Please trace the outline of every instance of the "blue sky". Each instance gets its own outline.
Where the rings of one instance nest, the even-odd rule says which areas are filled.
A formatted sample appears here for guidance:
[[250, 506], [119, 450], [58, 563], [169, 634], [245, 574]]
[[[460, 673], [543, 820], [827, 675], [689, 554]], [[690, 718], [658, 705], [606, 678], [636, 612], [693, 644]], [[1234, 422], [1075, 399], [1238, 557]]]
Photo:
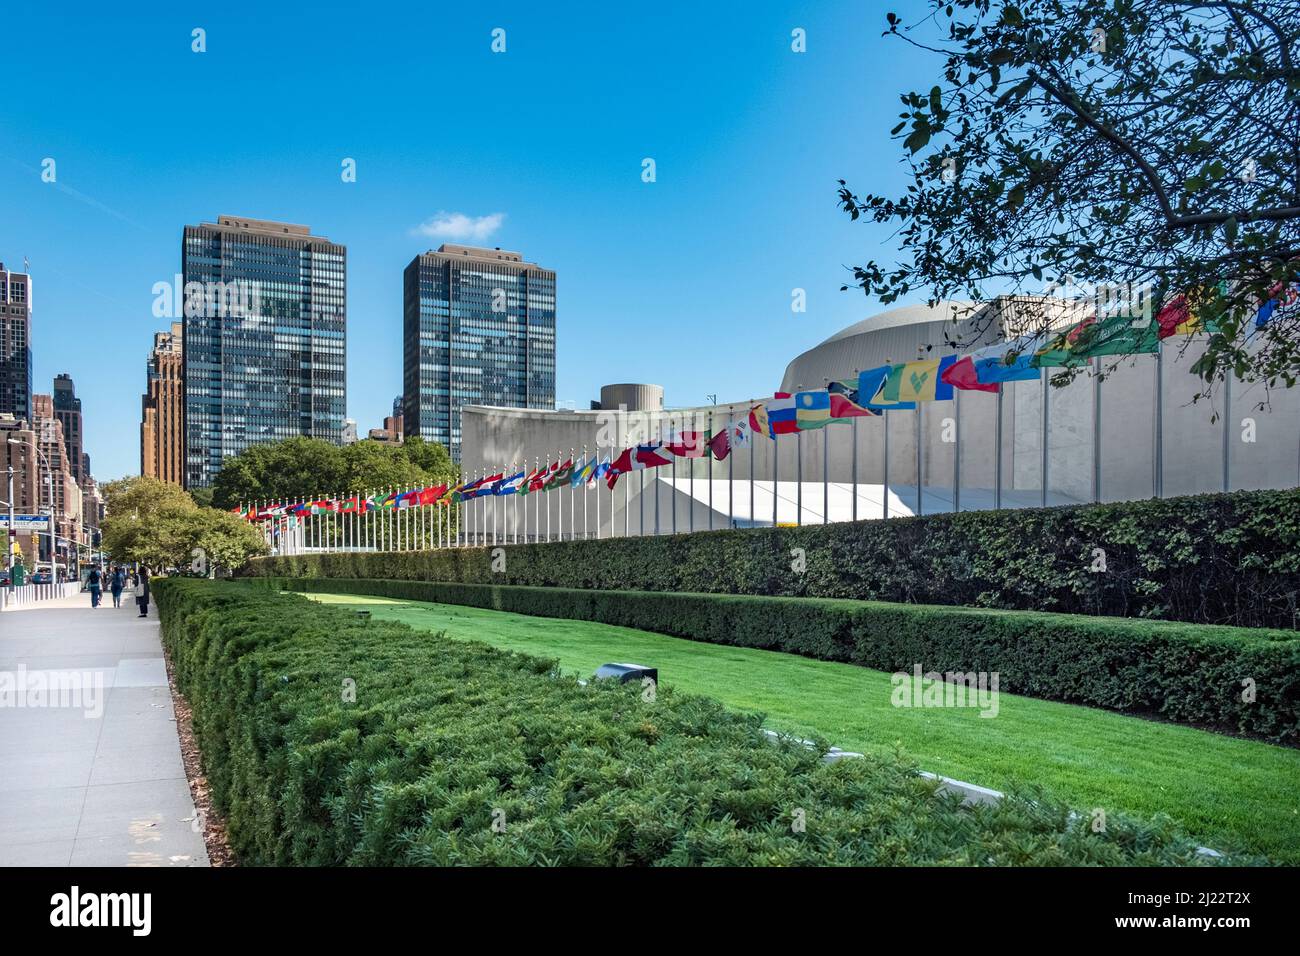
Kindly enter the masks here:
[[[415, 254], [449, 240], [511, 248], [558, 273], [558, 399], [585, 407], [604, 382], [644, 381], [664, 384], [669, 405], [703, 404], [712, 392], [723, 402], [772, 391], [790, 358], [843, 327], [881, 310], [858, 291], [839, 292], [852, 264], [891, 252], [888, 230], [850, 221], [836, 206], [836, 179], [845, 178], [859, 190], [896, 191], [903, 183], [899, 145], [888, 140], [902, 90], [932, 85], [940, 62], [882, 34], [887, 8], [905, 14], [921, 5], [825, 2], [813, 6], [755, 3], [608, 5], [494, 3], [459, 9], [429, 4], [204, 5], [172, 3], [79, 12], [46, 4], [17, 5], [6, 12], [4, 107], [0, 112], [0, 260], [16, 268], [29, 256], [35, 287], [35, 379], [42, 392], [57, 372], [72, 373], [85, 407], [87, 448], [101, 480], [137, 472], [140, 399], [152, 333], [168, 324], [152, 315], [152, 286], [179, 270], [181, 227], [227, 214], [293, 221], [348, 247], [348, 409], [361, 431], [378, 426], [401, 388], [401, 272]], [[425, 235], [418, 228], [443, 213], [500, 223], [486, 235]], [[806, 289], [807, 312], [791, 312], [791, 290]], [[193, 28], [206, 29], [207, 53], [191, 52]], [[791, 30], [806, 30], [807, 53], [791, 52]], [[342, 159], [356, 159], [357, 182], [341, 182]], [[56, 160], [57, 184], [40, 181], [44, 158]], [[506, 29], [506, 53], [489, 49], [496, 27]], [[645, 157], [656, 160], [657, 182], [640, 180]]]

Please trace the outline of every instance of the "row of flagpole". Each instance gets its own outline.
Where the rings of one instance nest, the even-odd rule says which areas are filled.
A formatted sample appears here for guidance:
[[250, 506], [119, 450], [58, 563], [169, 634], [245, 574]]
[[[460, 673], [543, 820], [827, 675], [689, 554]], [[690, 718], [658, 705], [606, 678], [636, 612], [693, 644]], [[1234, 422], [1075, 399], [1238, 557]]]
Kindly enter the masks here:
[[[617, 536], [616, 485], [603, 493], [598, 479], [524, 494], [487, 494], [460, 501], [346, 512], [328, 511], [306, 520], [293, 514], [259, 519], [269, 544], [282, 554], [328, 551], [401, 551]], [[677, 501], [677, 456], [670, 457], [671, 488], [669, 514], [662, 514], [660, 488], [653, 487], [653, 513], [647, 515], [645, 467], [639, 469], [637, 535], [654, 534], [696, 531], [694, 510], [695, 456], [708, 460], [708, 527], [700, 530], [715, 530], [714, 488], [719, 462], [709, 452], [683, 459], [690, 463], [688, 497], [692, 508], [679, 528]], [[1164, 496], [1164, 374], [1162, 349], [1154, 354], [1154, 403], [1152, 427], [1152, 497]], [[735, 459], [740, 447], [731, 448], [726, 466], [728, 528], [760, 524], [755, 509], [755, 443], [751, 434], [748, 441], [749, 518], [736, 516]], [[1094, 359], [1090, 374], [1093, 436], [1091, 489], [1093, 501], [1102, 501], [1102, 385]], [[1050, 386], [1046, 374], [1040, 380], [1040, 505], [1050, 504]], [[1005, 388], [995, 393], [994, 431], [993, 508], [1004, 507], [1003, 438]], [[916, 496], [913, 514], [924, 514], [926, 402], [914, 407]], [[890, 422], [908, 411], [885, 409], [880, 416], [883, 427], [882, 518], [890, 518]], [[961, 390], [953, 396], [954, 445], [952, 511], [961, 510]], [[803, 431], [796, 435], [795, 524], [803, 524]], [[771, 449], [772, 525], [780, 524], [780, 467], [775, 438]], [[823, 431], [822, 466], [822, 523], [830, 522], [829, 440]], [[851, 418], [852, 466], [852, 520], [858, 520], [858, 418]], [[623, 536], [631, 536], [632, 472], [620, 475], [623, 486]], [[1230, 490], [1229, 415], [1223, 414], [1223, 490]], [[597, 445], [594, 462], [609, 463], [618, 447]], [[534, 473], [553, 456], [533, 458]], [[655, 426], [659, 442], [664, 439], [664, 419]], [[351, 498], [368, 501], [382, 494], [378, 491]], [[482, 469], [465, 480], [489, 477], [489, 469]], [[247, 505], [260, 513], [269, 503], [254, 502]], [[509, 474], [529, 467], [525, 462], [512, 464]], [[708, 434], [713, 435], [714, 415], [708, 412]], [[592, 463], [584, 446], [580, 463]], [[571, 447], [567, 458], [572, 462], [579, 451]], [[557, 467], [565, 457], [562, 452], [555, 456]], [[607, 509], [600, 499], [608, 493]]]

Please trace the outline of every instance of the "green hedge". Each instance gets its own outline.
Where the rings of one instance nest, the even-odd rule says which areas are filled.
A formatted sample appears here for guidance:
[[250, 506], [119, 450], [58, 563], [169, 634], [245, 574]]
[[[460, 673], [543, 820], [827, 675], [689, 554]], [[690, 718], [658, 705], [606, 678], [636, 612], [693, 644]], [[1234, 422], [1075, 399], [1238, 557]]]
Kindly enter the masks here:
[[[1133, 713], [1296, 745], [1300, 740], [1300, 641], [1294, 632], [1040, 613], [818, 599], [564, 589], [356, 579], [266, 579], [266, 586], [289, 590], [355, 593], [478, 607], [627, 626], [705, 642], [776, 650], [895, 672], [921, 665], [925, 672], [998, 672], [1000, 691]], [[1254, 701], [1243, 700], [1246, 679], [1253, 681]]]
[[[278, 577], [386, 578], [563, 587], [824, 597], [1157, 618], [1202, 623], [1296, 628], [1300, 576], [1300, 490], [1205, 495], [1094, 506], [973, 512], [795, 528], [773, 528], [508, 546], [505, 573], [494, 573], [490, 548], [401, 553], [315, 555], [254, 560], [250, 573]], [[796, 547], [805, 551], [806, 571], [792, 571]]]
[[[549, 661], [417, 631], [391, 622], [362, 623], [347, 611], [229, 583], [174, 579], [154, 583], [166, 644], [180, 689], [189, 699], [206, 772], [238, 858], [246, 864], [296, 865], [493, 864], [603, 865], [1192, 864], [1210, 862], [1161, 818], [1151, 824], [1111, 815], [1105, 833], [1092, 833], [1087, 814], [1071, 817], [1062, 806], [1010, 797], [994, 807], [962, 808], [896, 756], [822, 763], [817, 752], [791, 742], [771, 743], [761, 734], [759, 718], [731, 713], [709, 698], [674, 694], [668, 687], [648, 701], [639, 686], [563, 678]], [[347, 679], [355, 683], [353, 702], [340, 693]], [[796, 810], [806, 825], [795, 833]]]

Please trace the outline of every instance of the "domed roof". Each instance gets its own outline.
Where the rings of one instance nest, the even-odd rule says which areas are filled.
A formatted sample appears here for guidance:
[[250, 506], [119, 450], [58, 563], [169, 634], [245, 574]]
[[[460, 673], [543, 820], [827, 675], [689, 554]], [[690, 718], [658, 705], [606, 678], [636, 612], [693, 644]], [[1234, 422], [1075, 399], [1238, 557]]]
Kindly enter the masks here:
[[782, 385], [784, 391], [821, 387], [825, 381], [850, 378], [859, 371], [890, 362], [907, 361], [927, 356], [935, 350], [941, 355], [953, 350], [946, 346], [946, 339], [971, 328], [984, 306], [957, 300], [942, 300], [933, 306], [923, 303], [896, 307], [848, 326], [798, 356], [787, 365]]

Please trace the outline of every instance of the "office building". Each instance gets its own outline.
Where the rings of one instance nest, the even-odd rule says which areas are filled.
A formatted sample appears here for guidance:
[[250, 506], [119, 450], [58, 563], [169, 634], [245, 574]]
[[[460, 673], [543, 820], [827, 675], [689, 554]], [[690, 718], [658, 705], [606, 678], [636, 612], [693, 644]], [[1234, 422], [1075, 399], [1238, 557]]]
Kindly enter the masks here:
[[140, 440], [141, 474], [177, 485], [184, 485], [184, 449], [183, 328], [181, 322], [173, 322], [170, 331], [154, 333], [154, 346], [148, 357], [146, 391], [142, 398], [142, 415]]
[[185, 401], [185, 483], [187, 487], [208, 486], [224, 460], [250, 446], [303, 435], [341, 443], [346, 406], [346, 247], [311, 234], [309, 227], [241, 217], [219, 216], [217, 222], [184, 227], [182, 251], [182, 280], [184, 284], [183, 357]]
[[23, 421], [31, 421], [32, 361], [31, 343], [32, 283], [29, 275], [8, 270], [0, 261], [0, 414], [10, 414]]
[[83, 451], [83, 421], [81, 400], [76, 396], [74, 383], [70, 375], [63, 373], [56, 376], [53, 383], [53, 411], [62, 426], [66, 452], [73, 477], [84, 487], [88, 473], [88, 458]]
[[521, 253], [443, 243], [438, 250], [415, 256], [404, 272], [404, 383], [403, 432], [445, 445], [455, 461], [460, 457], [462, 405], [482, 405], [553, 410], [555, 402], [555, 272], [524, 261]]

